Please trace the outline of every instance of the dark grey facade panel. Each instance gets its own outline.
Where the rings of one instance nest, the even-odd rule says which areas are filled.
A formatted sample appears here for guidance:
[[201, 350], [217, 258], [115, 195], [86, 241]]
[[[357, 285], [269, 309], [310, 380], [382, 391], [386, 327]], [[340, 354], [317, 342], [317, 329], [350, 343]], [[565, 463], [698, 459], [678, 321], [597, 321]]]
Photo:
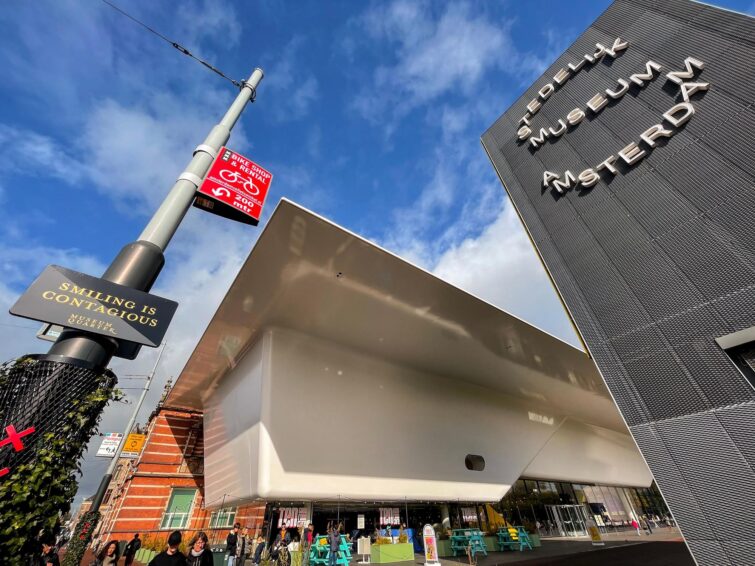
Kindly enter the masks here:
[[[620, 0], [610, 6], [483, 135], [483, 143], [513, 203], [641, 449], [699, 564], [755, 564], [755, 436], [751, 434], [755, 413], [755, 391], [714, 338], [755, 326], [755, 72], [755, 24], [753, 18], [688, 1]], [[595, 51], [596, 42], [610, 47], [618, 36], [630, 44], [614, 58], [608, 56], [573, 75], [545, 101], [530, 123], [534, 132], [557, 126], [573, 108], [582, 108], [594, 94], [619, 87], [616, 81], [644, 71], [649, 59], [663, 66], [658, 76], [641, 87], [633, 85], [624, 96], [536, 149], [518, 141], [516, 132], [529, 104], [560, 69]], [[662, 114], [682, 99], [679, 87], [665, 77], [669, 71], [683, 71], [686, 57], [701, 59], [706, 67], [688, 81], [708, 81], [710, 89], [692, 96], [695, 115], [669, 139], [661, 138], [652, 150], [639, 141], [641, 132], [662, 121]], [[633, 141], [648, 153], [636, 166], [619, 166], [617, 176], [605, 176], [591, 189], [570, 189], [563, 195], [543, 186], [543, 172], [575, 173], [597, 165]]]

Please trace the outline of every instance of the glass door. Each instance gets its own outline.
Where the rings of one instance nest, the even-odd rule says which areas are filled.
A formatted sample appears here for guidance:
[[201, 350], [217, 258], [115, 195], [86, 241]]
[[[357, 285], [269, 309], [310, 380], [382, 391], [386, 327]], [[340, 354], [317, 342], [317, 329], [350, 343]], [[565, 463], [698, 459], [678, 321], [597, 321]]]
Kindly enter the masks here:
[[551, 522], [553, 522], [557, 536], [568, 537], [579, 537], [588, 535], [587, 526], [587, 513], [584, 507], [580, 505], [547, 505], [547, 511]]

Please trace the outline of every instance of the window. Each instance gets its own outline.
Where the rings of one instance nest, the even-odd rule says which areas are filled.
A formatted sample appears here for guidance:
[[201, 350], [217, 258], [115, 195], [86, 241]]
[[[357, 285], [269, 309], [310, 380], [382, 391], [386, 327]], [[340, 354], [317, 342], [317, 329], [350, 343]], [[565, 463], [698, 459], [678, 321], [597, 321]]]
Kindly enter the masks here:
[[726, 350], [726, 352], [748, 381], [751, 386], [755, 387], [755, 342], [750, 342], [750, 343]]
[[192, 488], [173, 488], [161, 525], [160, 529], [181, 529], [187, 526], [195, 495], [197, 490]]
[[752, 387], [755, 387], [755, 326], [715, 339], [719, 346], [724, 350], [731, 360], [738, 368]]
[[220, 509], [211, 513], [210, 524], [210, 528], [217, 528], [232, 527], [235, 521], [237, 510], [237, 508], [231, 508], [227, 509]]
[[485, 468], [485, 461], [483, 457], [479, 455], [468, 454], [465, 459], [465, 465], [468, 470], [475, 471], [483, 471]]

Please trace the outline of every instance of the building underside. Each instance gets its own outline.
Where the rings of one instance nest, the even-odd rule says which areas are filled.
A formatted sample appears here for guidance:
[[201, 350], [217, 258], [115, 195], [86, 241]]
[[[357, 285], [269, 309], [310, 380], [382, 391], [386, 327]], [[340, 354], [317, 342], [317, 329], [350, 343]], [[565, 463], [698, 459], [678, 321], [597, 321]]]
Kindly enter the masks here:
[[172, 406], [204, 411], [206, 500], [237, 504], [257, 500], [348, 500], [499, 501], [519, 477], [642, 487], [650, 486], [651, 476], [591, 359], [583, 352], [286, 200], [279, 204], [192, 355], [166, 402]]

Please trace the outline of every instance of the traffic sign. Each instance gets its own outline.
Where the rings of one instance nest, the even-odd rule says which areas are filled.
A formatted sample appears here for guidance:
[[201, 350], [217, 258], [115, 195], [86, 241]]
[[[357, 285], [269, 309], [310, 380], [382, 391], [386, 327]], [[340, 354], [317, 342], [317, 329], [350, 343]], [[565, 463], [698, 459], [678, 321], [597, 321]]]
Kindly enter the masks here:
[[210, 212], [235, 220], [256, 225], [259, 220], [272, 178], [272, 174], [250, 160], [241, 155], [223, 146], [199, 188], [194, 205]]
[[106, 433], [96, 454], [97, 457], [104, 457], [113, 458], [123, 437], [122, 433]]
[[127, 438], [120, 456], [123, 458], [137, 459], [143, 448], [146, 440], [146, 435], [134, 433], [130, 433]]

